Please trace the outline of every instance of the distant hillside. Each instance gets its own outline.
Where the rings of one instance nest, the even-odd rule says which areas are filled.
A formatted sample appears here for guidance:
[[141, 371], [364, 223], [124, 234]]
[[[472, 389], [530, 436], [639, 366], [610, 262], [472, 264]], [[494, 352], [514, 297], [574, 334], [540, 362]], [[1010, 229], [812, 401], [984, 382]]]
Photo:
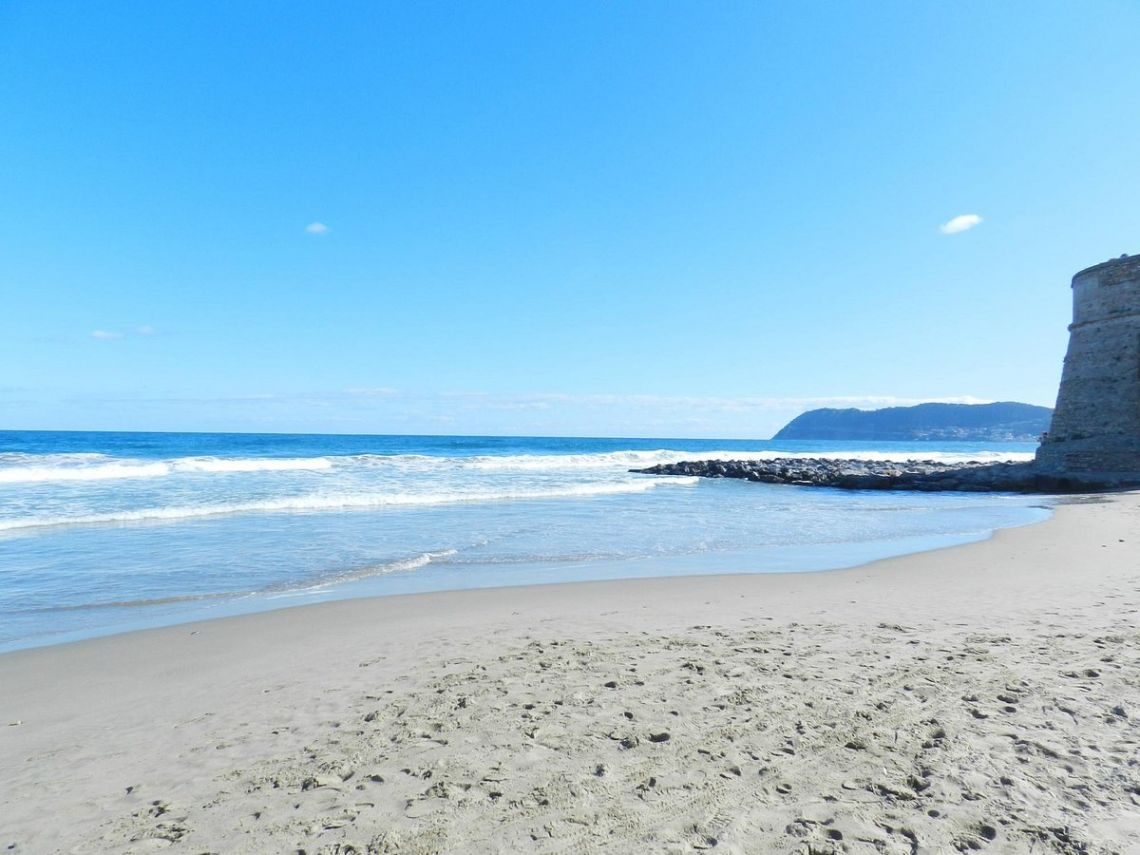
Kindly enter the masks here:
[[1049, 427], [1052, 412], [1050, 408], [1012, 402], [974, 405], [931, 403], [908, 407], [895, 407], [870, 411], [851, 409], [819, 409], [806, 412], [792, 420], [773, 437], [778, 440], [963, 441], [1036, 441]]

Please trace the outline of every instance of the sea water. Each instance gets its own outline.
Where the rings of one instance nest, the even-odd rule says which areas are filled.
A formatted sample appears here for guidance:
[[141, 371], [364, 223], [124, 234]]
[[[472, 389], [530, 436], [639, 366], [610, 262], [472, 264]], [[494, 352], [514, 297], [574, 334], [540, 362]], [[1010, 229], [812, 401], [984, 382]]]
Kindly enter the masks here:
[[848, 567], [878, 558], [984, 538], [998, 528], [1038, 521], [1049, 513], [1039, 496], [862, 492], [634, 474], [629, 469], [688, 459], [734, 459], [798, 456], [902, 460], [1023, 460], [1032, 457], [1032, 444], [803, 442], [650, 439], [35, 432], [0, 432], [0, 651], [154, 626], [338, 598], [521, 584], [688, 574], [805, 571]]

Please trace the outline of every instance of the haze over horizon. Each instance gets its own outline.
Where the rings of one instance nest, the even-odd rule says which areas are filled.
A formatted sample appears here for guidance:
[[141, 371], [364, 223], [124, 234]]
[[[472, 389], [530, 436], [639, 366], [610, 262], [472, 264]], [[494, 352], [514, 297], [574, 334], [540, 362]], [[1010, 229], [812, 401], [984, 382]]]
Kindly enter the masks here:
[[1103, 2], [924, 5], [835, 3], [825, 15], [766, 4], [337, 4], [168, 4], [13, 2], [0, 5], [0, 295], [0, 429], [159, 430], [764, 438], [805, 408], [894, 406], [932, 400], [1054, 402], [1070, 317], [1070, 276], [1079, 269], [1140, 248], [1139, 165], [1138, 5]]

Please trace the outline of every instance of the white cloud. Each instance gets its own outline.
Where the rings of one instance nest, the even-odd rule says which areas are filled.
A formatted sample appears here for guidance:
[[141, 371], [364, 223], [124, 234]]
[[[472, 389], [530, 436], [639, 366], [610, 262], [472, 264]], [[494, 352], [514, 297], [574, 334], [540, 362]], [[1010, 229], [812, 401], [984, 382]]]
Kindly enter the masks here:
[[123, 338], [123, 334], [119, 332], [100, 330], [95, 330], [89, 335], [96, 340], [118, 340]]
[[143, 325], [136, 329], [137, 334], [143, 336], [152, 336], [157, 334], [157, 329], [150, 325]]
[[939, 227], [943, 234], [951, 235], [966, 231], [973, 228], [978, 225], [983, 221], [982, 217], [976, 214], [962, 214], [954, 217]]
[[329, 232], [329, 228], [326, 224], [319, 222], [313, 222], [305, 227], [305, 231], [309, 234], [316, 235], [323, 235]]

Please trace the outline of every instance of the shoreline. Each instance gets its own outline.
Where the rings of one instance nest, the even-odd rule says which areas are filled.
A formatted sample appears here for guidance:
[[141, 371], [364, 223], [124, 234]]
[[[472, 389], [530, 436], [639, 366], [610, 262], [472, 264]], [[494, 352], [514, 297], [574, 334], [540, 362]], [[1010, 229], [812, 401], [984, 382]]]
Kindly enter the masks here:
[[[181, 605], [184, 610], [150, 615], [155, 606], [144, 605], [138, 619], [117, 621], [112, 628], [101, 627], [55, 632], [29, 644], [30, 638], [0, 643], [0, 658], [13, 653], [221, 620], [238, 619], [253, 615], [347, 601], [473, 591], [630, 581], [663, 578], [714, 578], [739, 575], [789, 575], [842, 572], [888, 560], [990, 540], [998, 531], [1040, 524], [1050, 518], [1059, 504], [1074, 501], [1073, 497], [1041, 496], [1041, 503], [1025, 508], [1042, 511], [1043, 517], [992, 527], [981, 533], [913, 535], [819, 546], [822, 553], [811, 556], [809, 544], [769, 544], [760, 552], [734, 552], [609, 559], [581, 562], [584, 578], [518, 582], [467, 582], [458, 587], [422, 588], [424, 578], [417, 573], [406, 576], [382, 574], [330, 585], [324, 590], [315, 587], [307, 594], [300, 589], [287, 597], [259, 591], [222, 595], [206, 595]], [[552, 565], [537, 562], [511, 566], [511, 574], [538, 577]], [[503, 567], [493, 565], [471, 565], [466, 571], [478, 579], [482, 567], [501, 575]], [[795, 555], [803, 569], [787, 569], [789, 553]], [[396, 582], [407, 590], [383, 591], [376, 588]], [[687, 571], [686, 566], [699, 568], [707, 565], [746, 569], [711, 569]]]
[[567, 583], [340, 600], [0, 654], [0, 759], [2, 844], [15, 851], [146, 851], [178, 841], [201, 851], [473, 851], [691, 851], [717, 844], [720, 851], [876, 851], [910, 851], [911, 834], [930, 852], [969, 844], [1074, 852], [1050, 828], [1103, 853], [1140, 845], [1140, 774], [1126, 763], [1138, 751], [1140, 573], [1134, 565], [1140, 534], [1140, 493], [1059, 505], [1044, 522], [997, 531], [987, 540], [837, 570]]

